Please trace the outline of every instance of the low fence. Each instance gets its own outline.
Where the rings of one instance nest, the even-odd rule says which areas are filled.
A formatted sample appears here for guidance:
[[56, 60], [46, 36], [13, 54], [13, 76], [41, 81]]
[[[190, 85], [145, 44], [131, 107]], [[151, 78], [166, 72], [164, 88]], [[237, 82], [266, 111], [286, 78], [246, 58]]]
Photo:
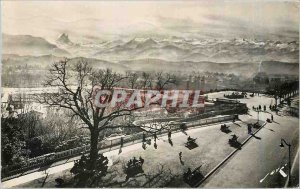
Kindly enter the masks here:
[[165, 122], [174, 121], [179, 119], [179, 117], [170, 117], [168, 118], [157, 118], [142, 120], [138, 120], [133, 122], [133, 125], [139, 126], [145, 124], [159, 122]]
[[211, 111], [204, 113], [200, 113], [202, 114], [195, 113], [194, 115], [190, 115], [190, 117], [179, 120], [185, 122], [196, 120], [207, 118], [219, 115], [234, 114], [245, 113], [249, 110], [248, 109], [246, 105], [247, 104], [238, 104], [236, 107], [229, 109], [220, 110], [216, 111]]
[[[60, 152], [48, 154], [41, 156], [29, 159], [28, 161], [23, 164], [5, 167], [2, 168], [2, 178], [8, 177], [14, 175], [36, 168], [48, 165], [55, 162], [68, 158], [73, 157], [89, 152], [90, 148], [89, 146], [84, 146]], [[214, 123], [225, 121], [233, 120], [235, 115], [228, 115], [226, 116], [202, 119], [200, 120], [192, 121], [186, 124], [187, 128], [192, 127], [204, 125]], [[103, 153], [112, 150], [112, 148], [121, 145], [121, 138], [116, 138], [117, 139], [107, 140], [99, 142], [98, 147], [102, 154]], [[123, 146], [130, 145], [136, 143], [141, 142], [143, 137], [143, 132], [138, 132], [140, 133], [133, 134], [122, 138], [123, 138]], [[180, 124], [176, 124], [171, 126], [167, 128], [162, 129], [155, 133], [158, 135], [166, 134], [169, 130], [169, 129], [173, 131], [177, 131], [181, 129]], [[145, 133], [147, 138], [152, 137], [152, 133]]]

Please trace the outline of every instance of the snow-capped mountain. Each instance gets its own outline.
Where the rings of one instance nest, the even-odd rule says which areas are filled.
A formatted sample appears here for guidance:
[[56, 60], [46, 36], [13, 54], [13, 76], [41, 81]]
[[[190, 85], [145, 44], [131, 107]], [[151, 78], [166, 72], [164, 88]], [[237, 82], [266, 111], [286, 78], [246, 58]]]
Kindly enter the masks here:
[[[224, 63], [233, 62], [251, 62], [256, 63], [264, 61], [299, 62], [299, 41], [273, 41], [269, 40], [265, 41], [254, 39], [237, 38], [233, 39], [219, 39], [209, 38], [205, 39], [193, 38], [185, 38], [176, 36], [164, 37], [152, 37], [144, 38], [138, 37], [129, 39], [97, 40], [87, 43], [80, 43], [76, 41], [71, 41], [68, 34], [62, 33], [56, 41], [56, 44], [52, 44], [41, 38], [24, 36], [20, 37], [22, 44], [17, 45], [18, 48], [13, 48], [15, 41], [16, 35], [11, 40], [11, 36], [3, 36], [4, 40], [3, 46], [7, 53], [14, 54], [19, 54], [19, 46], [27, 46], [22, 51], [27, 49], [31, 51], [23, 55], [45, 55], [57, 51], [61, 56], [78, 57], [95, 58], [103, 60], [117, 62], [125, 60], [152, 59], [160, 59], [168, 61], [188, 61], [197, 62], [204, 61]], [[27, 43], [28, 40], [34, 42]], [[44, 52], [40, 52], [42, 49]]]
[[298, 62], [298, 42], [294, 41], [287, 42], [271, 41], [264, 41], [245, 39], [233, 39], [229, 40], [211, 39], [207, 40], [201, 39], [180, 39], [176, 38], [164, 39], [154, 39], [150, 38], [144, 39], [132, 39], [128, 41], [109, 48], [104, 48], [92, 55], [98, 58], [109, 60], [122, 60], [148, 58], [157, 58], [172, 61], [192, 61], [196, 62], [201, 61], [226, 62], [255, 62], [273, 60], [277, 61]]
[[60, 36], [56, 41], [56, 43], [64, 45], [73, 45], [73, 41], [72, 43], [68, 36], [68, 35], [64, 33], [61, 35]]
[[3, 44], [2, 42], [3, 50], [3, 54], [9, 54], [28, 55], [32, 55], [36, 56], [49, 55], [66, 56], [70, 56], [70, 53], [66, 50], [61, 48], [56, 45], [49, 42], [43, 38], [39, 37], [35, 37], [30, 35], [14, 35], [2, 34]]

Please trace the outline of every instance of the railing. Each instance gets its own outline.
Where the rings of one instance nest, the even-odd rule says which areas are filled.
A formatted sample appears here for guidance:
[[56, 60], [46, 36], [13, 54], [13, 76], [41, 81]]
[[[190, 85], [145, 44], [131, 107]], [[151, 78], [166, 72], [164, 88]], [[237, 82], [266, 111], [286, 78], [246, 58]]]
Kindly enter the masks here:
[[[2, 178], [8, 177], [17, 174], [48, 164], [64, 159], [76, 156], [81, 154], [86, 153], [90, 150], [90, 146], [83, 146], [72, 149], [60, 152], [45, 155], [29, 159], [25, 164], [21, 165], [21, 164], [5, 167], [2, 168]], [[187, 127], [192, 127], [215, 123], [224, 121], [233, 120], [234, 115], [229, 115], [225, 116], [212, 118], [208, 118], [194, 121], [192, 121], [186, 124]], [[115, 147], [121, 144], [121, 138], [116, 138], [118, 139], [107, 140], [99, 142], [98, 149], [103, 153], [112, 150], [112, 147]], [[141, 142], [143, 137], [143, 132], [138, 132], [140, 133], [133, 134], [129, 136], [123, 137], [123, 145], [128, 145], [136, 143]], [[169, 128], [165, 128], [159, 131], [155, 134], [160, 135], [166, 133], [170, 130], [177, 131], [181, 129], [179, 124], [177, 125], [173, 125]], [[152, 133], [145, 133], [147, 138], [152, 137]]]
[[207, 112], [208, 113], [204, 113], [198, 114], [200, 113], [196, 113], [187, 118], [182, 119], [179, 121], [183, 121], [185, 122], [195, 120], [202, 119], [219, 115], [224, 115], [233, 113], [237, 111], [237, 110], [242, 112], [246, 112], [248, 109], [246, 105], [247, 104], [243, 104], [239, 103], [241, 104], [237, 104], [237, 106], [233, 108], [229, 109], [220, 110]]
[[133, 122], [133, 124], [138, 126], [142, 124], [144, 124], [156, 122], [167, 122], [177, 120], [181, 118], [178, 117], [171, 117], [167, 118], [156, 118], [144, 120], [138, 120]]

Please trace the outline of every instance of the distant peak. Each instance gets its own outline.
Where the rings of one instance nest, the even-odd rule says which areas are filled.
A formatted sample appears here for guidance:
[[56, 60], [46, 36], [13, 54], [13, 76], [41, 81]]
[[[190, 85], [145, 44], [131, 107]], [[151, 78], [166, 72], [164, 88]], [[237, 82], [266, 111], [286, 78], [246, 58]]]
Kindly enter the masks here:
[[69, 44], [69, 45], [73, 44], [70, 40], [68, 36], [68, 34], [64, 33], [60, 35], [60, 36], [56, 41], [57, 43], [64, 44]]

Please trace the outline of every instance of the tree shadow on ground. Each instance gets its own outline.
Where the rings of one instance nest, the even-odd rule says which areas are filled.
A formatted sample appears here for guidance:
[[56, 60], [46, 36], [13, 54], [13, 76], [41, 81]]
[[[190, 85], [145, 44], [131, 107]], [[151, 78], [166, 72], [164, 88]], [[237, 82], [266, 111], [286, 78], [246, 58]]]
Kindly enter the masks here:
[[173, 143], [171, 138], [169, 138], [168, 141], [171, 146], [173, 146]]
[[188, 135], [186, 131], [185, 130], [181, 130], [181, 131], [183, 134]]
[[248, 113], [246, 114], [252, 117], [252, 115]]
[[235, 122], [232, 124], [238, 125], [236, 126], [243, 127], [241, 125]]
[[181, 165], [184, 165], [184, 162], [181, 158], [180, 161]]
[[273, 132], [276, 132], [272, 129], [271, 129], [263, 127], [265, 129], [269, 130]]
[[138, 174], [133, 177], [130, 177], [127, 181], [124, 177], [115, 179], [121, 175], [125, 174], [118, 171], [119, 170], [114, 169], [110, 171], [110, 176], [106, 177], [101, 183], [102, 184], [98, 186], [100, 187], [107, 187], [111, 188], [115, 187], [122, 188], [120, 187], [133, 188], [131, 187], [137, 188], [135, 187], [143, 188], [160, 187], [164, 187], [169, 184], [173, 181], [175, 176], [172, 173], [170, 169], [166, 169], [163, 164], [159, 164], [156, 170], [152, 171], [148, 173], [140, 173]]
[[237, 149], [240, 150], [242, 149], [242, 144], [241, 143], [237, 141], [235, 142], [230, 142], [229, 140], [229, 145], [232, 147]]
[[52, 164], [50, 163], [43, 165], [37, 170], [40, 171], [45, 171], [45, 175], [46, 173], [46, 171], [50, 168]]
[[188, 142], [190, 143], [186, 143], [185, 146], [186, 147], [190, 150], [191, 150], [198, 147], [198, 144], [195, 142]]
[[38, 186], [42, 188], [42, 186], [43, 188], [45, 184], [47, 179], [48, 179], [49, 174], [47, 173], [46, 172], [46, 176], [42, 178], [40, 179], [42, 180], [38, 180], [38, 183], [42, 185], [40, 186]]
[[253, 137], [259, 140], [261, 140], [261, 137], [256, 136], [255, 134], [251, 134]]
[[221, 132], [223, 132], [227, 134], [231, 133], [232, 131], [229, 129], [225, 130], [221, 130]]

